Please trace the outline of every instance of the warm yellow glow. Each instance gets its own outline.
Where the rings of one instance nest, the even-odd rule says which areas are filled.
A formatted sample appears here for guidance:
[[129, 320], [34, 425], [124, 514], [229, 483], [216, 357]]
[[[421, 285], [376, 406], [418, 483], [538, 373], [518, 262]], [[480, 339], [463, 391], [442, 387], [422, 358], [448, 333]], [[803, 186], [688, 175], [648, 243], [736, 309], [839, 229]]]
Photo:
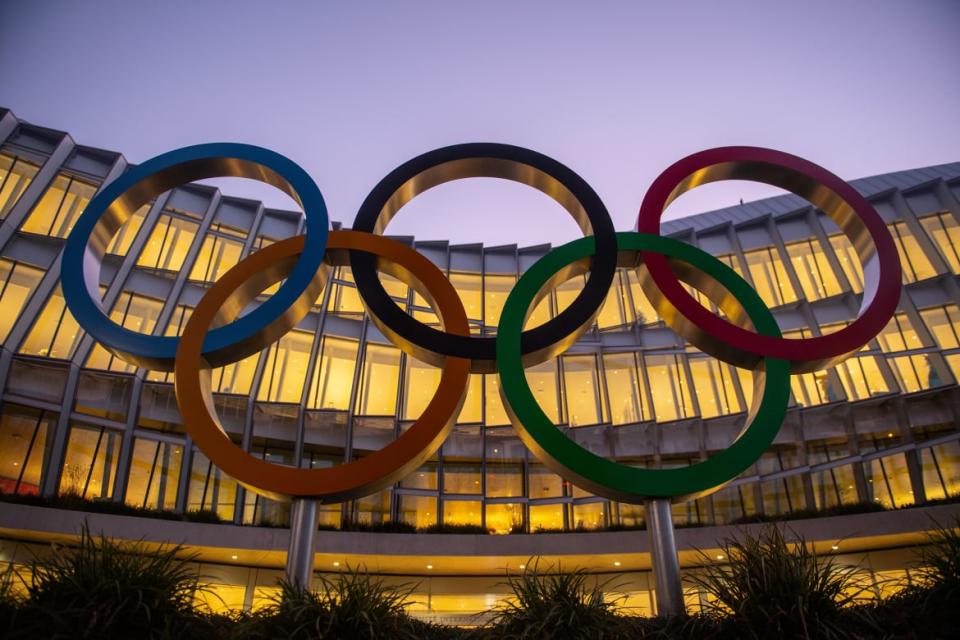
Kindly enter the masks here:
[[160, 216], [149, 236], [136, 264], [143, 267], [173, 271], [179, 270], [183, 265], [198, 228], [198, 224], [167, 214]]
[[308, 400], [308, 407], [338, 410], [348, 410], [356, 366], [358, 342], [354, 340], [329, 336], [324, 336], [322, 347], [317, 359]]
[[93, 196], [96, 190], [96, 186], [67, 175], [58, 175], [22, 225], [21, 231], [64, 238], [70, 233], [74, 224]]
[[778, 252], [773, 248], [765, 248], [746, 252], [744, 255], [754, 287], [765, 303], [771, 307], [779, 306], [796, 300], [797, 296]]
[[394, 415], [396, 411], [400, 353], [395, 347], [383, 345], [367, 344], [365, 350], [365, 354], [363, 366], [360, 393], [357, 400], [356, 412], [360, 415]]
[[0, 258], [0, 307], [3, 311], [0, 315], [0, 345], [5, 341], [14, 324], [20, 317], [21, 312], [44, 274], [43, 270], [21, 263]]
[[950, 213], [944, 212], [935, 215], [922, 218], [920, 222], [937, 247], [941, 255], [954, 273], [960, 273], [960, 226]]
[[271, 346], [268, 351], [266, 364], [258, 393], [258, 401], [297, 403], [301, 400], [309, 359], [310, 350], [313, 338], [313, 333], [295, 330], [289, 332]]
[[786, 245], [786, 249], [795, 273], [800, 282], [804, 294], [807, 300], [814, 300], [839, 294], [842, 290], [824, 251], [816, 240], [810, 239]]
[[66, 307], [59, 285], [48, 300], [20, 348], [21, 353], [61, 359], [70, 359], [82, 335], [80, 328]]
[[635, 355], [631, 353], [621, 354], [603, 354], [603, 360], [607, 391], [609, 398], [612, 424], [617, 425], [634, 423], [650, 419], [646, 401], [640, 395], [642, 388], [638, 370], [636, 366]]
[[0, 153], [0, 220], [6, 218], [11, 209], [15, 206], [20, 197], [32, 181], [39, 169], [37, 165], [26, 160], [6, 153]]

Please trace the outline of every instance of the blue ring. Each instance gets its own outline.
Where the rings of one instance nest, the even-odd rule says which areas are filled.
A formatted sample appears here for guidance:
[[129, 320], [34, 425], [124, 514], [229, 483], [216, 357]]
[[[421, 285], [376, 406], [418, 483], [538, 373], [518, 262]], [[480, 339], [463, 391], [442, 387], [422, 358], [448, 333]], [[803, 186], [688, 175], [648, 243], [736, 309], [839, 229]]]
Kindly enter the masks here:
[[[225, 159], [236, 159], [259, 165], [272, 172], [289, 186], [291, 196], [299, 201], [305, 216], [305, 247], [294, 268], [276, 293], [250, 312], [228, 324], [209, 331], [203, 345], [203, 354], [213, 366], [232, 350], [251, 342], [255, 336], [286, 313], [308, 289], [322, 263], [327, 243], [329, 220], [325, 202], [317, 185], [300, 166], [278, 153], [258, 146], [235, 143], [208, 143], [181, 148], [157, 156], [131, 169], [107, 185], [94, 197], [78, 220], [66, 241], [61, 264], [62, 291], [68, 308], [80, 326], [111, 352], [131, 356], [140, 363], [166, 369], [171, 369], [179, 341], [179, 337], [146, 335], [129, 330], [113, 322], [99, 305], [100, 261], [89, 246], [91, 236], [104, 214], [115, 201], [147, 178], [165, 171], [165, 191], [192, 180], [233, 175], [228, 171], [205, 171], [205, 175], [182, 182], [176, 180], [176, 170], [196, 170], [205, 163]], [[278, 187], [265, 174], [254, 178]]]

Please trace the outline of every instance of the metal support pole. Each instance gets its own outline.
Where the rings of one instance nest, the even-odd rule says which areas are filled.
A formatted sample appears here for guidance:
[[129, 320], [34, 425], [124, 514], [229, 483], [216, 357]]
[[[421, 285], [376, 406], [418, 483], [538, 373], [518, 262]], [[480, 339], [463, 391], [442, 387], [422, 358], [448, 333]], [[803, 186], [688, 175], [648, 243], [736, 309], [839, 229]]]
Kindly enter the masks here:
[[672, 616], [685, 615], [685, 610], [681, 582], [680, 569], [672, 519], [671, 504], [670, 499], [651, 499], [646, 502], [647, 527], [649, 536], [653, 571], [655, 580], [656, 598], [656, 611], [658, 616]]
[[307, 590], [311, 587], [312, 580], [315, 542], [315, 537], [318, 521], [318, 505], [316, 499], [294, 498], [291, 503], [290, 522], [290, 541], [288, 551], [286, 567], [286, 580]]

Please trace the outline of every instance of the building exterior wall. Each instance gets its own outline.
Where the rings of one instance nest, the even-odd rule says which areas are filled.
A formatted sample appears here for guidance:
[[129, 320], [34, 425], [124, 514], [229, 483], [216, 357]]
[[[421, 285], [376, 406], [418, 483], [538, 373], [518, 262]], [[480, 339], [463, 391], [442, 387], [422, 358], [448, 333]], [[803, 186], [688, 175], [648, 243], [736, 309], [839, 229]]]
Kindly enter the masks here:
[[[109, 354], [81, 331], [66, 309], [59, 288], [59, 260], [65, 237], [95, 191], [127, 167], [122, 155], [76, 144], [68, 135], [19, 121], [10, 111], [0, 110], [0, 487], [5, 493], [67, 494], [177, 511], [211, 510], [235, 524], [286, 524], [287, 506], [253, 495], [219, 472], [190, 442], [179, 422], [169, 374], [138, 369]], [[887, 222], [901, 252], [905, 285], [898, 313], [881, 335], [839, 367], [792, 378], [791, 408], [775, 444], [750, 470], [713, 496], [673, 506], [677, 525], [721, 526], [758, 515], [774, 516], [864, 502], [896, 508], [960, 494], [960, 431], [957, 382], [960, 375], [960, 162], [854, 181]], [[301, 325], [261, 353], [213, 372], [216, 403], [225, 428], [242, 447], [273, 462], [311, 467], [334, 465], [383, 447], [416, 418], [431, 396], [440, 372], [401, 353], [367, 320], [348, 268], [341, 267]], [[724, 448], [739, 434], [752, 393], [751, 375], [698, 352], [663, 324], [640, 291], [635, 273], [621, 269], [594, 327], [565, 355], [528, 370], [528, 379], [546, 413], [586, 447], [609, 458], [644, 466], [689, 464]], [[388, 490], [347, 504], [322, 506], [322, 525], [405, 521], [419, 528], [445, 524], [474, 525], [500, 533], [640, 526], [644, 509], [595, 497], [554, 475], [529, 454], [508, 422], [493, 375], [476, 375], [453, 433], [433, 460]], [[100, 283], [112, 319], [135, 331], [177, 334], [207, 286], [247, 254], [301, 231], [301, 214], [265, 208], [260, 202], [229, 197], [210, 187], [192, 185], [167, 193], [143, 208], [123, 227], [108, 251]], [[830, 220], [796, 197], [784, 196], [667, 223], [663, 231], [715, 254], [749, 281], [769, 304], [786, 336], [817, 335], [836, 330], [856, 315], [864, 279], [850, 244]], [[460, 294], [475, 334], [492, 334], [512, 283], [548, 248], [458, 246], [408, 240], [445, 271]], [[559, 286], [530, 316], [531, 326], [555, 314], [575, 296], [582, 279]], [[389, 292], [417, 318], [437, 322], [427, 303], [401, 283], [384, 277]]]

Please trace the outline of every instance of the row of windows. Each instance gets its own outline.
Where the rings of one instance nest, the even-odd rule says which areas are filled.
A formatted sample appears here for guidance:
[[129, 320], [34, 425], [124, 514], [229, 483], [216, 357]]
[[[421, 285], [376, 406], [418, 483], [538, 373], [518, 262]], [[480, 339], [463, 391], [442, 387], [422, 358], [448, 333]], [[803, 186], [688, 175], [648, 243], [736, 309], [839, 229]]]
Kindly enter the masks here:
[[[499, 532], [640, 525], [644, 511], [638, 506], [599, 501], [534, 462], [524, 465], [522, 447], [512, 438], [488, 438], [485, 455], [477, 449], [472, 457], [442, 455], [443, 463], [431, 462], [401, 481], [395, 491], [389, 490], [356, 501], [348, 510], [348, 518], [362, 522], [382, 522], [395, 518], [423, 528], [437, 523], [482, 525]], [[841, 439], [805, 442], [807, 465], [815, 470], [727, 487], [709, 497], [673, 506], [675, 522], [690, 524], [722, 524], [761, 513], [769, 515], [869, 501], [891, 508], [914, 504], [917, 489], [929, 500], [960, 494], [960, 441], [955, 439], [931, 445], [918, 444], [916, 453], [923, 476], [922, 488], [912, 487], [905, 452], [870, 456], [872, 445], [878, 453], [902, 443], [899, 435], [891, 434], [861, 434], [859, 449], [869, 460], [844, 463], [850, 456], [849, 444]], [[13, 493], [37, 493], [44, 470], [43, 462], [57, 414], [7, 403], [0, 418], [0, 490]], [[74, 422], [71, 426], [58, 490], [92, 499], [114, 498], [122, 435], [120, 431]], [[175, 507], [183, 457], [183, 444], [139, 436], [134, 439], [124, 501], [135, 506], [171, 509]], [[228, 520], [235, 516], [237, 483], [223, 475], [198, 451], [194, 451], [189, 471], [187, 509], [212, 509]], [[771, 448], [746, 476], [774, 474], [802, 466], [799, 446]], [[248, 493], [240, 518], [249, 523], [284, 522], [287, 507]], [[276, 463], [291, 463], [289, 456], [264, 444], [253, 452]], [[340, 525], [341, 509], [334, 504], [323, 511], [326, 525]], [[310, 466], [329, 466], [334, 461], [328, 454], [310, 459]], [[667, 465], [686, 464], [695, 460], [678, 458], [663, 462]], [[863, 474], [863, 488], [857, 489], [856, 473]]]
[[[784, 256], [773, 246], [744, 252], [742, 265], [735, 255], [719, 257], [743, 275], [747, 274], [768, 306], [779, 306], [804, 298], [814, 300], [839, 294], [844, 288], [824, 248], [815, 238], [786, 244]], [[95, 191], [97, 186], [70, 174], [61, 174], [54, 179], [21, 227], [23, 231], [62, 238], [66, 236]], [[138, 259], [139, 266], [176, 272], [182, 268], [199, 226], [192, 214], [168, 211], [156, 222]], [[504, 301], [515, 280], [515, 275], [451, 273], [450, 278], [460, 294], [470, 319], [490, 329], [495, 326]], [[216, 222], [204, 237], [197, 260], [190, 267], [190, 279], [198, 281], [212, 281], [240, 259], [243, 232]], [[635, 284], [623, 278], [612, 293], [599, 319], [600, 328], [655, 321], [656, 317]], [[921, 225], [944, 260], [955, 273], [960, 273], [960, 226], [949, 213], [938, 213], [920, 218]], [[37, 166], [6, 151], [0, 154], [0, 209], [5, 217], [36, 173]], [[912, 282], [935, 276], [935, 270], [905, 221], [898, 221], [889, 225], [904, 267], [904, 282]], [[843, 235], [830, 235], [829, 242], [852, 292], [863, 291], [863, 275], [853, 247]], [[124, 228], [111, 246], [111, 251], [125, 252], [143, 221], [145, 207]], [[359, 313], [363, 309], [354, 292], [343, 292], [335, 304], [338, 311]], [[581, 283], [575, 280], [556, 291], [557, 306], [562, 309], [576, 293]], [[785, 263], [790, 264], [800, 288], [798, 292]], [[406, 299], [405, 286], [391, 291]], [[416, 295], [413, 303], [419, 307], [427, 307]], [[546, 320], [545, 316], [533, 320], [533, 325]]]

